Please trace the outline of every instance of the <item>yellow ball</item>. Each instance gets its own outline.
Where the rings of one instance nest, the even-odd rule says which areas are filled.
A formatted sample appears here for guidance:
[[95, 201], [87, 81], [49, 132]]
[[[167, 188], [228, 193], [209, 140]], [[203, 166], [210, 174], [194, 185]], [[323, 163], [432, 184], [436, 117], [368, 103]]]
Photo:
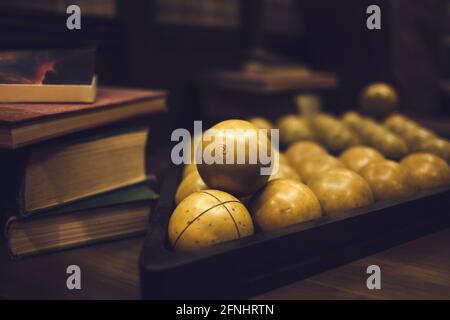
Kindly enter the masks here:
[[402, 136], [406, 141], [411, 148], [412, 149], [416, 149], [417, 145], [419, 145], [422, 141], [431, 139], [436, 138], [436, 135], [430, 130], [422, 127], [416, 124], [412, 123], [408, 129], [404, 132]]
[[182, 179], [186, 178], [189, 174], [193, 172], [197, 172], [198, 173], [197, 169], [196, 164], [192, 162], [193, 163], [187, 164], [185, 165], [182, 172]]
[[322, 100], [319, 95], [315, 94], [301, 94], [296, 96], [295, 100], [297, 105], [298, 113], [306, 118], [309, 118], [314, 116], [320, 112], [322, 105]]
[[314, 132], [317, 137], [318, 141], [328, 149], [334, 152], [340, 152], [351, 146], [357, 145], [361, 143], [357, 135], [342, 121], [338, 119], [333, 116], [326, 114], [320, 114], [313, 118], [312, 123], [312, 127]]
[[361, 125], [357, 129], [358, 133], [362, 136], [365, 141], [370, 141], [372, 137], [382, 135], [387, 133], [385, 132], [389, 132], [386, 128], [381, 125], [373, 120], [369, 118], [364, 118], [364, 119]]
[[407, 124], [409, 120], [405, 117], [399, 114], [394, 114], [388, 117], [385, 120], [383, 125], [393, 132], [400, 134], [404, 132]]
[[184, 251], [192, 251], [219, 243], [236, 239], [251, 235], [254, 233], [252, 218], [243, 204], [235, 197], [227, 193], [216, 190], [204, 190], [192, 194], [183, 200], [175, 209], [170, 218], [168, 229], [168, 234], [171, 245], [175, 250]]
[[259, 129], [266, 129], [268, 134], [270, 134], [270, 131], [273, 127], [273, 125], [269, 120], [262, 117], [254, 117], [247, 120]]
[[319, 201], [312, 191], [305, 185], [297, 181], [289, 179], [278, 179], [268, 183], [264, 189], [257, 193], [252, 201], [251, 208], [255, 223], [261, 230], [265, 231], [272, 230], [288, 226], [294, 224], [319, 218], [321, 215], [321, 209]]
[[190, 145], [190, 163], [186, 164], [183, 169], [182, 174], [182, 179], [186, 178], [189, 174], [193, 172], [197, 172], [198, 173], [196, 165], [196, 154], [199, 150], [200, 143], [201, 143], [200, 139], [201, 135], [199, 133], [196, 137], [195, 135], [191, 140]]
[[430, 139], [426, 139], [419, 142], [415, 147], [415, 151], [426, 152], [434, 154], [440, 157], [448, 162], [450, 162], [450, 142], [447, 140], [439, 138], [432, 138]]
[[382, 153], [386, 157], [390, 159], [398, 160], [404, 157], [408, 153], [409, 149], [407, 143], [399, 136], [395, 134], [390, 132], [386, 129], [381, 129], [380, 127], [380, 131], [376, 132], [371, 138], [370, 136], [371, 145]]
[[191, 194], [198, 191], [208, 189], [207, 185], [204, 182], [200, 176], [197, 170], [195, 170], [188, 174], [182, 181], [178, 187], [176, 191], [175, 198], [175, 203], [177, 204], [179, 203], [185, 198]]
[[450, 184], [450, 168], [446, 161], [439, 157], [430, 153], [424, 153], [420, 152], [418, 153], [414, 153], [404, 158], [401, 162], [401, 164], [408, 168], [416, 185], [421, 189], [428, 189], [446, 186]]
[[286, 152], [286, 156], [289, 162], [294, 169], [298, 166], [301, 161], [312, 156], [320, 154], [324, 155], [328, 154], [327, 150], [318, 144], [314, 142], [308, 141], [302, 141], [295, 143], [289, 147], [289, 148]]
[[279, 158], [278, 159], [280, 164], [289, 165], [290, 165], [290, 163], [287, 156], [286, 155], [282, 153], [278, 153]]
[[[237, 196], [245, 196], [253, 193], [257, 190], [264, 186], [270, 175], [263, 175], [261, 169], [271, 166], [268, 164], [263, 164], [260, 154], [263, 153], [270, 157], [272, 150], [272, 146], [267, 136], [260, 133], [258, 129], [254, 125], [247, 121], [239, 120], [227, 120], [217, 124], [205, 132], [202, 139], [203, 162], [196, 165], [200, 175], [205, 183], [211, 188], [225, 191]], [[216, 151], [223, 155], [223, 163], [205, 163], [205, 154], [216, 155]], [[238, 164], [238, 152], [243, 152], [243, 156], [244, 164]], [[256, 160], [255, 163], [250, 163], [252, 156]], [[231, 163], [227, 163], [227, 158], [231, 158]], [[215, 134], [210, 139], [207, 137], [213, 133]]]
[[285, 154], [280, 152], [274, 148], [273, 147], [272, 152], [274, 159], [274, 161], [278, 161], [280, 164], [289, 165], [290, 165], [289, 161], [286, 155]]
[[332, 169], [341, 168], [345, 168], [345, 166], [340, 160], [333, 156], [326, 154], [328, 155], [318, 155], [310, 157], [300, 162], [301, 163], [297, 166], [295, 168], [300, 175], [304, 182], [308, 182], [315, 176], [321, 173]]
[[373, 83], [364, 88], [361, 94], [360, 99], [360, 104], [363, 111], [373, 116], [382, 117], [387, 115], [392, 112], [397, 108], [398, 102], [398, 96], [396, 92], [393, 87], [386, 83]]
[[356, 172], [358, 172], [368, 164], [377, 161], [384, 160], [384, 156], [379, 152], [375, 149], [370, 147], [364, 146], [356, 146], [350, 148], [346, 150], [340, 155], [339, 159], [344, 163], [346, 167]]
[[341, 121], [348, 126], [352, 128], [354, 126], [358, 126], [363, 121], [361, 115], [358, 113], [353, 111], [349, 111], [349, 112], [344, 113], [341, 118]]
[[383, 161], [374, 162], [367, 164], [360, 172], [361, 176], [366, 180], [371, 188], [376, 201], [387, 200], [393, 200], [408, 197], [417, 192], [418, 190], [408, 169], [402, 165], [396, 162], [387, 160], [381, 160]]
[[369, 205], [374, 203], [373, 194], [367, 182], [358, 174], [348, 169], [333, 169], [316, 176], [308, 182], [308, 185], [320, 201], [323, 213], [333, 216], [339, 216], [343, 213], [351, 209], [357, 208]]
[[300, 182], [302, 182], [302, 180], [299, 174], [290, 166], [285, 164], [280, 161], [279, 166], [279, 167], [276, 173], [272, 173], [272, 174], [269, 179], [269, 181], [275, 180], [278, 179], [291, 179], [296, 180]]
[[303, 140], [308, 140], [313, 138], [312, 132], [307, 122], [302, 118], [298, 116], [294, 115], [285, 116], [278, 120], [277, 125], [279, 129], [279, 138], [282, 145], [288, 146], [295, 142]]

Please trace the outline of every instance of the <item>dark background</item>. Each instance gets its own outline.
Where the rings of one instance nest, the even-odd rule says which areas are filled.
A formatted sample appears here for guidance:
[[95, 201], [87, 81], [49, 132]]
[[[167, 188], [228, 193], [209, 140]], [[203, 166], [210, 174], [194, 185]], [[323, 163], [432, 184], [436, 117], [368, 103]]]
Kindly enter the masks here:
[[[325, 106], [329, 110], [356, 107], [358, 91], [367, 83], [380, 80], [394, 83], [402, 98], [402, 112], [437, 117], [448, 115], [448, 80], [450, 76], [450, 2], [446, 0], [349, 1], [243, 0], [226, 1], [202, 0], [105, 0], [83, 1], [45, 0], [0, 0], [0, 49], [68, 47], [94, 45], [98, 49], [97, 70], [101, 84], [170, 89], [171, 93], [169, 104], [171, 110], [182, 123], [200, 116], [200, 102], [194, 81], [199, 72], [213, 68], [238, 68], [242, 63], [250, 47], [258, 45], [289, 57], [314, 69], [336, 72], [341, 79], [341, 87], [332, 104]], [[82, 12], [82, 30], [67, 31], [65, 8], [72, 3], [80, 5]], [[382, 11], [382, 30], [371, 31], [366, 28], [366, 9], [369, 4], [378, 4]], [[252, 32], [257, 24], [258, 11], [262, 11], [262, 31]]]

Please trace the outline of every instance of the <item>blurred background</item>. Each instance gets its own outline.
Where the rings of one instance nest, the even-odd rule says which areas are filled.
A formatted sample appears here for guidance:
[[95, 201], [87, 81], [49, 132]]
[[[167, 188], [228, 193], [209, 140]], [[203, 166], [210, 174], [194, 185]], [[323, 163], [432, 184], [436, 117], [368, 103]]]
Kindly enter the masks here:
[[[68, 47], [94, 45], [98, 49], [97, 68], [100, 84], [169, 89], [171, 93], [169, 105], [181, 125], [204, 116], [197, 81], [199, 74], [212, 69], [237, 70], [250, 61], [263, 61], [278, 64], [294, 64], [334, 74], [339, 78], [339, 87], [332, 91], [326, 101], [326, 111], [336, 112], [356, 107], [359, 91], [370, 82], [385, 81], [393, 84], [399, 93], [402, 112], [435, 123], [441, 133], [449, 128], [444, 117], [450, 117], [449, 105], [450, 85], [450, 0], [412, 0], [378, 1], [351, 0], [343, 2], [319, 0], [311, 1], [277, 0], [83, 0], [0, 0], [0, 49]], [[69, 4], [78, 4], [82, 12], [82, 30], [69, 32], [65, 27], [66, 9]], [[379, 4], [382, 14], [382, 30], [368, 30], [366, 26], [366, 7], [371, 4]]]
[[[9, 104], [0, 115], [11, 115], [12, 121], [0, 127], [0, 138], [19, 147], [14, 135], [28, 137], [31, 150], [37, 150], [35, 160], [21, 161], [28, 147], [7, 154], [4, 174], [0, 173], [0, 203], [8, 215], [18, 207], [23, 164], [40, 174], [26, 186], [34, 186], [36, 198], [51, 199], [46, 204], [56, 215], [42, 215], [43, 219], [20, 219], [16, 239], [18, 255], [67, 248], [73, 244], [64, 239], [77, 239], [76, 246], [136, 234], [136, 225], [145, 232], [149, 210], [159, 190], [158, 182], [166, 181], [175, 195], [162, 191], [162, 210], [170, 209], [167, 205], [211, 184], [198, 171], [194, 162], [184, 168], [185, 177], [178, 186], [184, 193], [175, 192], [178, 167], [169, 172], [172, 129], [182, 127], [193, 130], [193, 120], [203, 120], [203, 129], [221, 120], [240, 118], [250, 120], [259, 128], [280, 128], [281, 151], [285, 158], [285, 176], [306, 181], [316, 173], [347, 166], [334, 157], [361, 143], [371, 147], [347, 154], [348, 162], [368, 164], [365, 159], [386, 158], [398, 161], [413, 152], [427, 152], [432, 154], [408, 156], [408, 167], [423, 189], [447, 186], [450, 175], [450, 36], [450, 0], [41, 0], [0, 0], [0, 50], [96, 47], [96, 69], [99, 85], [169, 90], [168, 113], [165, 108], [165, 97], [150, 90], [146, 113], [137, 113], [140, 98], [121, 105], [134, 119], [121, 119], [108, 127], [105, 112], [85, 128], [86, 113], [69, 112], [53, 117], [35, 113], [51, 121], [15, 121], [14, 114], [24, 115], [36, 106], [27, 104], [25, 109]], [[0, 248], [0, 297], [77, 298], [139, 298], [142, 292], [137, 261], [145, 238], [136, 238], [32, 259], [10, 260], [8, 250]], [[335, 298], [440, 298], [448, 291], [448, 257], [448, 231], [376, 257], [376, 261], [390, 266], [390, 290], [366, 290], [365, 272], [354, 272], [373, 262], [360, 260], [342, 270], [267, 297], [273, 298], [324, 297], [328, 291]], [[367, 232], [367, 220], [362, 220], [363, 232], [355, 232], [359, 244], [348, 249], [360, 257], [365, 246], [373, 250], [400, 239], [418, 235], [417, 231], [448, 226], [447, 193], [435, 194], [431, 198], [393, 207], [394, 216], [383, 214], [374, 229]], [[363, 179], [354, 173], [346, 173], [334, 183], [324, 182], [317, 192], [323, 194], [326, 203], [350, 203], [349, 207], [371, 203], [369, 186], [364, 184], [361, 199], [346, 199], [358, 193], [346, 189], [360, 186]], [[383, 196], [390, 197], [401, 181], [411, 192], [416, 191], [399, 165], [390, 163], [400, 169], [389, 174], [380, 169], [374, 180]], [[74, 263], [82, 266], [88, 285], [81, 290], [67, 290], [65, 269]], [[136, 181], [147, 189], [144, 207], [135, 205], [137, 191], [111, 197], [111, 205], [93, 197], [108, 190], [114, 192], [137, 186]], [[217, 175], [243, 189], [254, 191], [263, 186], [253, 176], [230, 170], [236, 175]], [[338, 260], [341, 253], [350, 258], [344, 249], [350, 238], [344, 237], [328, 250], [326, 241], [318, 243], [319, 255]], [[279, 275], [286, 282], [284, 270], [298, 270], [282, 265], [314, 250], [301, 250], [279, 261], [280, 271], [257, 267], [258, 272]], [[378, 5], [381, 10], [381, 30], [369, 30], [366, 25], [368, 5]], [[81, 8], [81, 30], [68, 30], [66, 8], [75, 4]], [[69, 210], [66, 222], [64, 204], [93, 198], [87, 215]], [[63, 125], [74, 121], [93, 144], [78, 143]], [[298, 148], [297, 141], [315, 140], [326, 148], [317, 155]], [[103, 90], [104, 106], [119, 109], [110, 102], [123, 100], [121, 90]], [[62, 128], [54, 149], [35, 142], [51, 136], [59, 122]], [[346, 197], [325, 190], [327, 185], [346, 191]], [[352, 110], [379, 120], [386, 117], [383, 123], [360, 117]], [[314, 265], [297, 265], [302, 271], [314, 270]], [[72, 217], [80, 222], [78, 230], [72, 231]], [[342, 224], [342, 230], [358, 225], [352, 222]], [[283, 193], [291, 187], [287, 185], [276, 192]], [[408, 117], [387, 116], [398, 112]], [[0, 55], [0, 67], [7, 60]], [[50, 105], [43, 109], [58, 111]], [[143, 123], [146, 128], [132, 128]], [[117, 100], [107, 98], [117, 94]]]

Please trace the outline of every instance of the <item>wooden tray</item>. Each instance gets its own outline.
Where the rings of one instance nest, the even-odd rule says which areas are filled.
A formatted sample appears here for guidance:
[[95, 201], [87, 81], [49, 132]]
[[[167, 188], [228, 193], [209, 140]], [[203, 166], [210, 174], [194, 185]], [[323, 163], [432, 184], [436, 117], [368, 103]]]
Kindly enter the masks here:
[[450, 187], [421, 192], [413, 197], [399, 201], [378, 202], [373, 205], [349, 211], [343, 217], [337, 218], [323, 217], [317, 220], [298, 224], [270, 232], [258, 233], [248, 237], [220, 244], [194, 252], [175, 252], [170, 248], [167, 238], [167, 227], [170, 216], [174, 208], [174, 196], [181, 174], [182, 166], [175, 166], [168, 172], [161, 189], [161, 196], [151, 216], [150, 227], [140, 255], [140, 279], [142, 296], [146, 299], [181, 299], [246, 298], [296, 280], [302, 279], [325, 270], [434, 231], [450, 226]]

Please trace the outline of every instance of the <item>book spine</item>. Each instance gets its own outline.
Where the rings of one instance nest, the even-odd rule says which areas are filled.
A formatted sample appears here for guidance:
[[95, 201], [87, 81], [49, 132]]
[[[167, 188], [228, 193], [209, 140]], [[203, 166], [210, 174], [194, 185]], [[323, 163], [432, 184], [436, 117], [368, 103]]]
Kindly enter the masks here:
[[0, 150], [0, 199], [0, 225], [3, 230], [13, 216], [19, 216], [24, 214], [24, 202], [23, 200], [24, 194], [23, 190], [25, 169], [28, 157], [29, 149], [21, 149], [17, 150]]
[[[155, 175], [148, 174], [143, 180], [136, 183], [130, 186], [126, 186], [115, 189], [97, 193], [83, 198], [69, 201], [59, 205], [27, 212], [24, 210], [19, 214], [14, 217], [20, 219], [33, 219], [37, 217], [50, 215], [55, 214], [65, 214], [75, 212], [81, 209], [76, 205], [89, 199], [94, 199], [103, 196], [122, 190], [135, 187], [137, 185], [145, 185], [154, 190], [157, 182]], [[96, 207], [99, 208], [107, 205], [102, 206], [104, 205]], [[90, 206], [91, 209], [95, 206]], [[120, 203], [126, 203], [125, 201]]]
[[23, 188], [25, 168], [28, 157], [28, 149], [20, 149], [18, 150], [0, 150], [0, 229], [2, 232], [0, 243], [6, 241], [8, 228], [12, 221], [23, 214], [23, 195], [24, 197]]

